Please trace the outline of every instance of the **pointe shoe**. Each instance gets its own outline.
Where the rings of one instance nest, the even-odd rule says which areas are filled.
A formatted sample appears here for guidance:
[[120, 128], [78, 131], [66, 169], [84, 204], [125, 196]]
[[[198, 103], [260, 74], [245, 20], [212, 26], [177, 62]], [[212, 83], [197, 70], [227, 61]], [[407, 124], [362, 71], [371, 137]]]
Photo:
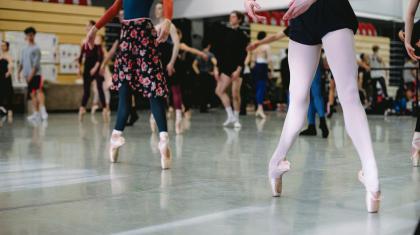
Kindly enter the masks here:
[[177, 119], [175, 125], [175, 131], [177, 135], [182, 134], [183, 130], [182, 129], [182, 119]]
[[[367, 210], [370, 213], [376, 213], [379, 211], [381, 198], [381, 192], [379, 191], [374, 193], [366, 190], [366, 199], [365, 197]], [[365, 185], [365, 182], [363, 172], [360, 170], [358, 174], [358, 178], [360, 182], [364, 185]]]
[[120, 147], [125, 144], [125, 138], [121, 136], [113, 136], [112, 138], [111, 136], [110, 151], [110, 161], [111, 163], [115, 163], [118, 161], [119, 151]]
[[258, 110], [255, 114], [257, 118], [266, 119], [266, 116], [262, 110]]
[[94, 115], [99, 108], [99, 106], [95, 104], [95, 105], [92, 106], [91, 110], [91, 114]]
[[418, 167], [419, 166], [420, 156], [420, 133], [416, 132], [415, 132], [413, 137], [412, 144], [412, 155], [411, 157], [412, 163], [414, 167]]
[[411, 158], [413, 167], [419, 167], [420, 165], [420, 150], [415, 150], [415, 151], [412, 156]]
[[157, 131], [156, 126], [156, 122], [152, 114], [151, 113], [149, 120], [150, 126], [152, 133], [156, 133]]
[[79, 109], [79, 115], [78, 113], [79, 117], [79, 121], [83, 121], [83, 118], [86, 113], [86, 109], [82, 107]]
[[169, 144], [169, 138], [167, 134], [168, 133], [162, 134], [161, 132], [160, 137], [159, 148], [161, 155], [161, 166], [162, 170], [166, 170], [171, 168], [172, 162], [171, 149], [170, 151]]
[[[269, 175], [270, 179], [270, 183], [273, 197], [280, 197], [280, 196], [282, 192], [282, 176], [287, 172], [290, 170], [290, 162], [286, 161], [281, 161], [283, 162], [280, 162], [276, 169], [272, 170], [271, 172], [271, 169]], [[271, 177], [274, 175], [275, 175], [275, 177]]]

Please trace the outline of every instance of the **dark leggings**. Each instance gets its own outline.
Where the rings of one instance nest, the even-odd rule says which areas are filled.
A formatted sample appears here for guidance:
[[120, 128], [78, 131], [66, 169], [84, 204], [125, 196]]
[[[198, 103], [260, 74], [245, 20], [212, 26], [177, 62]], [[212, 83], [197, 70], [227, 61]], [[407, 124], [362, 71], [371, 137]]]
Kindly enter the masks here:
[[172, 97], [173, 105], [176, 110], [178, 110], [182, 109], [182, 97], [181, 86], [179, 85], [172, 85], [171, 87]]
[[83, 86], [84, 90], [82, 102], [82, 107], [86, 107], [87, 104], [90, 96], [91, 86], [92, 81], [95, 80], [96, 80], [96, 85], [98, 92], [100, 101], [102, 105], [102, 107], [106, 107], [106, 101], [103, 89], [103, 86], [104, 78], [100, 76], [93, 77], [85, 74], [83, 78]]
[[5, 110], [12, 110], [13, 96], [14, 92], [13, 94], [12, 78], [10, 77], [4, 77], [0, 76], [0, 106], [5, 106], [3, 107], [7, 109]]
[[[124, 131], [127, 121], [131, 106], [132, 101], [131, 96], [132, 94], [131, 89], [127, 83], [128, 82], [123, 82], [120, 87], [118, 92], [119, 96], [119, 99], [117, 115], [116, 124], [114, 129], [118, 131]], [[159, 132], [167, 132], [167, 125], [165, 105], [165, 100], [161, 97], [155, 98], [149, 98], [151, 110], [158, 127]]]

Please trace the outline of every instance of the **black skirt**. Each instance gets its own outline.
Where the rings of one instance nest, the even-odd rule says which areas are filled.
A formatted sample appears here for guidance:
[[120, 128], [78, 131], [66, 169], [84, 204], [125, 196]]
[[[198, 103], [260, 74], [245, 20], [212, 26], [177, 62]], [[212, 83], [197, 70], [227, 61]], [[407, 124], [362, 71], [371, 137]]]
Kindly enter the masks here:
[[356, 34], [358, 27], [358, 22], [354, 12], [348, 0], [317, 0], [305, 13], [290, 21], [289, 31], [287, 33], [291, 40], [307, 45], [315, 45], [322, 44], [322, 38], [330, 32], [337, 30], [346, 28], [350, 29]]

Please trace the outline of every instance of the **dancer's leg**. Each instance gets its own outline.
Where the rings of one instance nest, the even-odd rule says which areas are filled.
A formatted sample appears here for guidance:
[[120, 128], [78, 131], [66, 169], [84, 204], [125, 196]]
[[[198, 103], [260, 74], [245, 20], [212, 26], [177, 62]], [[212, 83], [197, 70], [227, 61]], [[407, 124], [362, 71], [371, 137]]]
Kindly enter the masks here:
[[225, 108], [227, 115], [227, 119], [223, 125], [228, 125], [234, 122], [236, 120], [235, 119], [229, 96], [226, 94], [226, 90], [228, 86], [229, 86], [231, 82], [231, 78], [226, 75], [222, 73], [220, 76], [219, 80], [217, 81], [217, 85], [215, 93], [219, 97], [222, 102], [222, 103]]
[[158, 127], [160, 133], [159, 136], [160, 137], [159, 148], [161, 155], [161, 165], [162, 169], [167, 169], [171, 168], [171, 152], [169, 146], [169, 138], [167, 130], [167, 122], [166, 117], [165, 102], [164, 98], [160, 97], [156, 98], [150, 98], [150, 102], [151, 110]]
[[115, 130], [121, 133], [120, 134], [124, 131], [128, 117], [130, 108], [131, 95], [130, 88], [127, 82], [122, 82], [122, 83], [118, 91], [119, 98], [116, 123], [114, 130]]
[[[290, 81], [290, 103], [287, 115], [279, 143], [274, 153], [270, 162], [270, 170], [274, 169], [286, 156], [291, 147], [304, 124], [309, 102], [309, 90], [319, 62], [321, 46], [320, 45], [312, 46], [305, 45], [289, 40], [289, 62], [291, 78]], [[274, 171], [271, 171], [270, 178], [277, 178]]]
[[149, 99], [152, 113], [158, 127], [159, 132], [167, 132], [167, 123], [165, 105], [165, 99], [163, 98], [151, 98]]
[[349, 29], [341, 29], [327, 34], [322, 40], [327, 57], [335, 79], [339, 98], [343, 109], [346, 129], [355, 146], [361, 160], [365, 179], [365, 185], [368, 191], [373, 192], [379, 192], [379, 187], [378, 172], [373, 150], [372, 143], [367, 118], [359, 97], [357, 83], [357, 65], [355, 57], [356, 53], [354, 47], [354, 37], [353, 32]]
[[243, 79], [241, 77], [232, 81], [232, 95], [233, 105], [235, 113], [235, 114], [239, 114], [240, 110], [241, 100], [240, 92], [242, 84]]
[[98, 77], [94, 80], [96, 80], [96, 86], [100, 102], [101, 102], [102, 106], [104, 109], [107, 108], [107, 105], [105, 96], [103, 88], [103, 84], [104, 80], [102, 77]]

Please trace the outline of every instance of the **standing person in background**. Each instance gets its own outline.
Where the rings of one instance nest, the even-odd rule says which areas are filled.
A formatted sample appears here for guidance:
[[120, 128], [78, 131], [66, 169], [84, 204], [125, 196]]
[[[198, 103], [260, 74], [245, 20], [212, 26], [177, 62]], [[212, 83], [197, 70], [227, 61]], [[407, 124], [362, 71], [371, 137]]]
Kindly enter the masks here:
[[[372, 70], [371, 73], [372, 83], [373, 81], [374, 94], [373, 94], [375, 98], [374, 101], [376, 104], [376, 98], [377, 94], [376, 89], [376, 82], [379, 82], [380, 85], [383, 93], [386, 99], [388, 99], [388, 95], [387, 88], [385, 80], [386, 74], [384, 70]], [[370, 62], [370, 67], [373, 69], [381, 69], [385, 67], [385, 64], [383, 60], [379, 55], [379, 50], [380, 50], [379, 46], [375, 45], [372, 48], [373, 54], [371, 55]]]
[[[240, 105], [241, 102], [240, 97], [240, 91], [242, 83], [241, 74], [247, 54], [246, 49], [248, 43], [248, 39], [245, 33], [239, 28], [244, 20], [244, 15], [238, 11], [234, 11], [230, 14], [229, 23], [230, 25], [224, 29], [222, 42], [221, 48], [222, 54], [218, 58], [218, 63], [220, 74], [217, 82], [216, 93], [222, 102], [227, 114], [227, 119], [223, 124], [223, 126], [227, 126], [232, 125], [236, 128], [241, 128], [241, 125], [239, 121]], [[229, 97], [226, 92], [227, 88], [232, 84], [232, 91], [233, 105], [234, 109], [232, 109], [231, 99]]]
[[197, 74], [199, 81], [200, 106], [200, 113], [208, 113], [208, 104], [211, 102], [212, 86], [215, 77], [219, 76], [219, 73], [217, 65], [217, 60], [214, 55], [214, 54], [210, 52], [211, 48], [211, 44], [207, 42], [204, 46], [203, 52], [207, 55], [208, 59], [206, 60], [200, 57], [196, 57], [193, 63], [193, 71]]
[[308, 122], [308, 128], [300, 133], [301, 136], [317, 136], [316, 125], [316, 112], [318, 115], [320, 120], [320, 124], [319, 128], [321, 129], [323, 138], [327, 138], [329, 134], [328, 125], [327, 127], [325, 116], [325, 111], [324, 98], [322, 95], [322, 79], [321, 81], [322, 73], [322, 58], [319, 64], [313, 81], [311, 85], [310, 92], [310, 102], [307, 116]]
[[11, 122], [13, 121], [13, 86], [12, 82], [13, 64], [14, 62], [12, 57], [9, 52], [9, 48], [10, 44], [6, 41], [2, 41], [1, 45], [1, 49], [2, 53], [0, 55], [0, 116], [4, 115], [8, 115], [8, 121]]
[[124, 8], [124, 18], [122, 26], [119, 49], [114, 66], [113, 82], [114, 88], [118, 90], [119, 101], [116, 124], [111, 136], [109, 152], [110, 154], [110, 162], [115, 163], [118, 159], [119, 150], [125, 143], [125, 139], [122, 135], [125, 128], [129, 112], [129, 106], [131, 95], [135, 93], [149, 99], [152, 111], [158, 127], [160, 140], [159, 144], [159, 148], [161, 156], [161, 167], [163, 170], [171, 168], [172, 159], [170, 150], [165, 108], [165, 101], [168, 91], [158, 50], [158, 44], [166, 41], [169, 34], [173, 9], [173, 2], [170, 0], [164, 0], [164, 12], [165, 20], [157, 30], [149, 18], [149, 13], [154, 1], [150, 0], [139, 1], [137, 0], [115, 0], [114, 3], [101, 18], [99, 22], [88, 32], [86, 39], [86, 46], [93, 48], [94, 41], [97, 31], [117, 15], [120, 10]]
[[[255, 83], [256, 95], [256, 99], [257, 109], [255, 115], [260, 118], [265, 119], [266, 117], [263, 106], [265, 97], [266, 91], [267, 82], [270, 76], [270, 72], [272, 67], [271, 60], [271, 50], [270, 45], [266, 44], [260, 46], [253, 51], [252, 56], [252, 65], [253, 63], [252, 73]], [[263, 40], [268, 35], [264, 32], [259, 32], [257, 36], [257, 40]]]
[[[99, 97], [101, 103], [103, 108], [103, 115], [105, 119], [109, 114], [104, 92], [103, 88], [103, 84], [104, 80], [100, 73], [100, 68], [104, 59], [104, 53], [102, 49], [102, 44], [100, 36], [96, 36], [95, 39], [93, 48], [90, 48], [83, 46], [82, 47], [79, 59], [79, 64], [81, 65], [83, 62], [83, 95], [81, 105], [79, 109], [79, 120], [82, 121], [83, 117], [86, 112], [86, 108], [88, 101], [90, 97], [91, 87], [92, 82], [95, 81], [96, 83], [96, 87]], [[89, 31], [96, 24], [92, 19], [87, 25], [87, 30], [89, 27]], [[82, 67], [80, 65], [80, 70]]]
[[41, 74], [41, 52], [40, 48], [36, 45], [35, 41], [36, 31], [34, 27], [29, 27], [24, 30], [26, 40], [28, 44], [22, 51], [21, 55], [21, 59], [19, 69], [19, 80], [25, 79], [28, 84], [28, 92], [32, 100], [33, 114], [27, 118], [32, 122], [46, 121], [48, 119], [48, 115], [45, 106], [45, 96], [43, 90], [43, 80]]
[[[176, 117], [175, 125], [176, 127], [176, 133], [179, 134], [182, 132], [182, 106], [183, 102], [182, 97], [180, 81], [184, 76], [184, 71], [178, 71], [175, 67], [177, 61], [180, 45], [180, 39], [177, 32], [177, 29], [173, 23], [171, 23], [170, 31], [170, 35], [167, 40], [159, 45], [159, 50], [161, 57], [161, 62], [164, 68], [165, 77], [167, 78], [168, 86], [171, 93], [172, 103], [175, 109]], [[163, 6], [162, 2], [158, 2], [155, 6], [154, 11], [154, 23], [157, 27], [166, 20], [163, 15]], [[151, 113], [150, 121], [152, 132], [154, 132], [155, 128], [154, 119]], [[181, 76], [177, 76], [181, 74]]]
[[[400, 36], [404, 43], [408, 54], [412, 60], [417, 61], [420, 59], [420, 20], [414, 24], [414, 20], [420, 1], [418, 0], [410, 0], [409, 5], [407, 11], [405, 23], [405, 33], [400, 33]], [[420, 113], [417, 109], [417, 119], [415, 131], [412, 142], [412, 155], [411, 157], [413, 166], [419, 166], [420, 158]], [[420, 223], [419, 225], [419, 231], [420, 229]]]

